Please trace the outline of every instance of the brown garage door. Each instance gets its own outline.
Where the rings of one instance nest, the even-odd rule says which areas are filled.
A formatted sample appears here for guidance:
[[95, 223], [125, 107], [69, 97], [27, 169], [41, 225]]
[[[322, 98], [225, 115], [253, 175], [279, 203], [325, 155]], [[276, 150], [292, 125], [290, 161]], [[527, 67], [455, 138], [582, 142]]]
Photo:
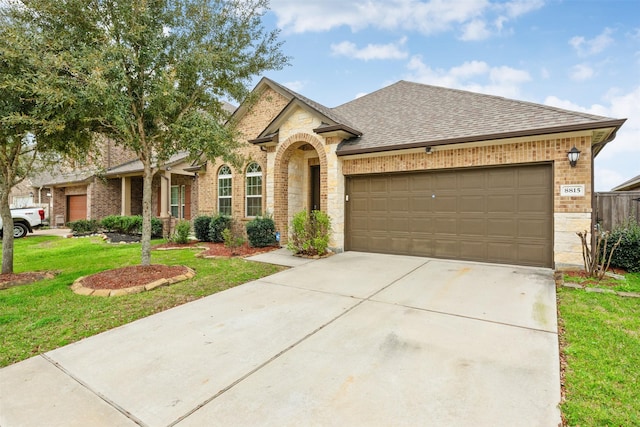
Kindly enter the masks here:
[[552, 230], [553, 208], [551, 164], [512, 167], [482, 168], [429, 172], [373, 175], [347, 177], [347, 208], [345, 249], [349, 250], [446, 258], [536, 266], [553, 267]]
[[87, 195], [74, 195], [67, 197], [67, 205], [68, 209], [67, 216], [67, 221], [69, 222], [78, 220], [83, 219], [87, 219]]

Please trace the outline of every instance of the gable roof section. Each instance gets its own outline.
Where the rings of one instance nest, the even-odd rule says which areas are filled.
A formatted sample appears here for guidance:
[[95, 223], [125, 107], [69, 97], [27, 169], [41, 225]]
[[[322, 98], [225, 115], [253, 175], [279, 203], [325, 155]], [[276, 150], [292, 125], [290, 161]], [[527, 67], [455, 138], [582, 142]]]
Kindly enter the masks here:
[[409, 82], [401, 81], [332, 109], [364, 132], [361, 137], [343, 141], [338, 148], [338, 155], [366, 153], [516, 137], [548, 134], [562, 132], [611, 128], [602, 138], [601, 144], [593, 148], [596, 155], [606, 142], [612, 140], [617, 130], [626, 120], [620, 120], [494, 96]]
[[352, 137], [360, 136], [363, 133], [354, 128], [350, 122], [332, 109], [327, 107], [293, 91], [286, 87], [264, 76], [253, 91], [259, 90], [266, 84], [289, 100], [288, 104], [255, 139], [250, 140], [249, 143], [261, 144], [273, 141], [277, 136], [278, 130], [282, 123], [287, 118], [289, 113], [297, 107], [305, 109], [320, 116], [324, 124], [313, 131], [317, 133], [325, 133], [338, 131], [342, 131]]
[[610, 191], [625, 191], [640, 190], [640, 175], [638, 175], [623, 183], [611, 189], [613, 190]]

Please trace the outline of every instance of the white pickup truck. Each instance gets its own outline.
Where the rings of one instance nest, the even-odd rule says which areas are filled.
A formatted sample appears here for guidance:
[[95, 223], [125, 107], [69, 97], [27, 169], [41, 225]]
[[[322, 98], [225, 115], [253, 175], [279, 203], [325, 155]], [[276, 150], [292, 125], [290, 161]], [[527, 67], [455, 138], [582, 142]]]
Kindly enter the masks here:
[[[35, 207], [33, 208], [27, 208], [11, 209], [11, 212], [14, 223], [13, 234], [14, 238], [21, 238], [25, 236], [30, 232], [32, 233], [34, 229], [41, 226], [45, 217], [45, 210]], [[0, 238], [2, 235], [2, 220], [0, 217]]]

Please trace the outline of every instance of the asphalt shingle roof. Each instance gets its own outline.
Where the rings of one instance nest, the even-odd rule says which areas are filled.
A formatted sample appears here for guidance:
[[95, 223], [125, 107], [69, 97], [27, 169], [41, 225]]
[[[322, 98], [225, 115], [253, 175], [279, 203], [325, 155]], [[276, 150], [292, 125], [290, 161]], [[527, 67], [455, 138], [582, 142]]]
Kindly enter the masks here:
[[399, 82], [332, 109], [339, 117], [343, 117], [351, 123], [353, 127], [363, 132], [361, 137], [342, 142], [338, 149], [338, 154], [381, 151], [421, 146], [474, 141], [504, 137], [546, 134], [556, 131], [574, 130], [622, 125], [620, 120], [494, 96], [403, 81]]

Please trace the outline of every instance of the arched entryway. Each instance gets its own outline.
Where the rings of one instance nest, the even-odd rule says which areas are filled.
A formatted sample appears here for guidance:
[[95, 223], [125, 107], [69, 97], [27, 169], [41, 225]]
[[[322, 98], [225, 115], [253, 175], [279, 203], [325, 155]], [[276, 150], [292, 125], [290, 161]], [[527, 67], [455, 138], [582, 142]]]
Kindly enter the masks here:
[[[283, 143], [279, 145], [276, 154], [274, 168], [274, 220], [278, 230], [288, 230], [289, 223], [294, 214], [302, 210], [327, 210], [327, 161], [323, 144], [312, 135], [301, 133], [287, 138]], [[287, 243], [288, 233], [281, 232], [281, 243]]]

